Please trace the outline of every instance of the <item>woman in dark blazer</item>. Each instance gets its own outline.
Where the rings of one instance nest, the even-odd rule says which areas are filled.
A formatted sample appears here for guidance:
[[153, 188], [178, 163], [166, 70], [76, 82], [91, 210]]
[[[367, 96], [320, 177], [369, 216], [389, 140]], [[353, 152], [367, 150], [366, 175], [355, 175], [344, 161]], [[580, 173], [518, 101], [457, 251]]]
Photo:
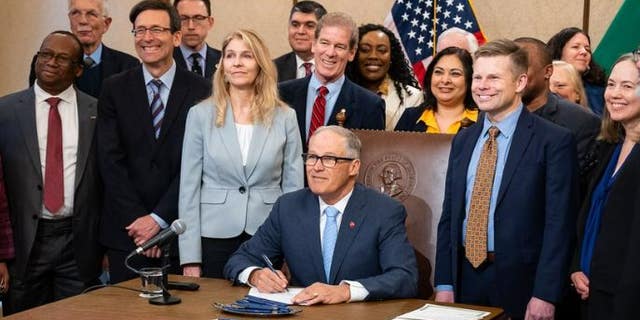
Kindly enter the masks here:
[[242, 242], [250, 238], [265, 220], [277, 198], [283, 193], [294, 191], [303, 187], [302, 145], [295, 111], [278, 99], [276, 73], [265, 43], [254, 31], [238, 30], [230, 34], [224, 39], [222, 47], [223, 55], [214, 77], [213, 96], [193, 107], [188, 115], [183, 147], [179, 199], [179, 217], [187, 224], [187, 230], [179, 237], [180, 261], [185, 276], [201, 276], [222, 278], [222, 270], [231, 254], [236, 251]]
[[460, 128], [468, 126], [476, 122], [478, 117], [478, 109], [471, 96], [472, 66], [473, 62], [471, 56], [466, 50], [455, 47], [449, 47], [439, 52], [430, 63], [426, 71], [423, 88], [425, 95], [425, 102], [417, 107], [406, 109], [395, 127], [395, 131], [413, 131], [431, 133], [443, 133], [454, 134], [458, 132]]
[[623, 56], [615, 63], [605, 91], [605, 105], [598, 153], [600, 158], [591, 175], [592, 180], [578, 219], [578, 243], [571, 276], [573, 286], [584, 301], [587, 319], [628, 319], [637, 318], [637, 305], [640, 301], [640, 189], [637, 185], [640, 181], [640, 148], [638, 144], [640, 137], [640, 72], [636, 66], [637, 60], [633, 55], [629, 54]]

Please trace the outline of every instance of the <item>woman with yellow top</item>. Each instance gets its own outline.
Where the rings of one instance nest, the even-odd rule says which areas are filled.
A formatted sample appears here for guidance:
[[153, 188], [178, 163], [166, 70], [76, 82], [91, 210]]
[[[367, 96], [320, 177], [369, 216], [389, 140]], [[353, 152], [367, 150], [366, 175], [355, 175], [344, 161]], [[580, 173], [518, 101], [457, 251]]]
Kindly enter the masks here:
[[478, 113], [477, 107], [471, 96], [472, 64], [472, 58], [466, 50], [455, 47], [451, 47], [443, 50], [436, 55], [427, 69], [424, 80], [425, 102], [420, 106], [406, 109], [395, 128], [396, 131], [414, 131], [430, 133], [441, 133], [454, 134], [458, 132], [461, 127], [469, 126], [477, 121]]

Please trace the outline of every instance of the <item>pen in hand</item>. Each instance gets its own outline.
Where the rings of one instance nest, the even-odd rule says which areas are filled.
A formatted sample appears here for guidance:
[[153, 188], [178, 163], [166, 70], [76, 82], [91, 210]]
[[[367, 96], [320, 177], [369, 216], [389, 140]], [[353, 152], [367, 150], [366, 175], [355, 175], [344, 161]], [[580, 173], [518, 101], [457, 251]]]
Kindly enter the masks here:
[[[285, 280], [286, 279], [282, 279], [278, 273], [277, 273], [271, 261], [266, 254], [262, 254], [262, 257], [268, 268], [279, 278], [283, 280]], [[288, 292], [288, 288], [285, 287], [285, 292]]]

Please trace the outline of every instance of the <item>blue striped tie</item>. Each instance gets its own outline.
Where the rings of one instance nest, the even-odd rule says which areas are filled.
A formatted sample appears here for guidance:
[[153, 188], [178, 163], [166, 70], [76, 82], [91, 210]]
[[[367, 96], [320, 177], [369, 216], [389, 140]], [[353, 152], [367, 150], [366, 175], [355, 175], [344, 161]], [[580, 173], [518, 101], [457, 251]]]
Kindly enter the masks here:
[[324, 268], [327, 282], [328, 284], [330, 280], [330, 273], [333, 255], [336, 242], [337, 238], [338, 230], [337, 223], [336, 219], [339, 212], [335, 207], [329, 206], [324, 211], [326, 218], [322, 241], [322, 251]]
[[162, 122], [164, 114], [164, 106], [161, 97], [160, 92], [163, 82], [160, 80], [155, 79], [151, 81], [152, 84], [151, 89], [153, 93], [153, 99], [151, 104], [152, 120], [156, 140], [159, 136]]

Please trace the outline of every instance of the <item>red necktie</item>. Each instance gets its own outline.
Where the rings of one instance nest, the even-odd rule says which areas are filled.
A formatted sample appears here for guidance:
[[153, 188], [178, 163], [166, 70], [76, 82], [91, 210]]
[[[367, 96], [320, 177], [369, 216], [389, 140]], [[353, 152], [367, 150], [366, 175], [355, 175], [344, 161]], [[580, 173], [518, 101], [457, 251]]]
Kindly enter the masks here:
[[46, 151], [46, 158], [44, 184], [44, 203], [45, 207], [50, 213], [55, 214], [61, 209], [64, 203], [63, 165], [62, 144], [62, 128], [60, 115], [58, 111], [58, 105], [61, 99], [56, 97], [52, 97], [45, 100], [50, 106], [48, 118], [47, 144]]
[[304, 67], [305, 71], [305, 77], [310, 76], [312, 72], [312, 63], [308, 62], [306, 62], [301, 65]]
[[308, 135], [307, 140], [311, 137], [317, 128], [324, 125], [325, 110], [326, 102], [325, 96], [328, 92], [328, 89], [324, 86], [320, 86], [318, 89], [318, 93], [315, 100], [313, 107], [312, 113], [311, 122]]

